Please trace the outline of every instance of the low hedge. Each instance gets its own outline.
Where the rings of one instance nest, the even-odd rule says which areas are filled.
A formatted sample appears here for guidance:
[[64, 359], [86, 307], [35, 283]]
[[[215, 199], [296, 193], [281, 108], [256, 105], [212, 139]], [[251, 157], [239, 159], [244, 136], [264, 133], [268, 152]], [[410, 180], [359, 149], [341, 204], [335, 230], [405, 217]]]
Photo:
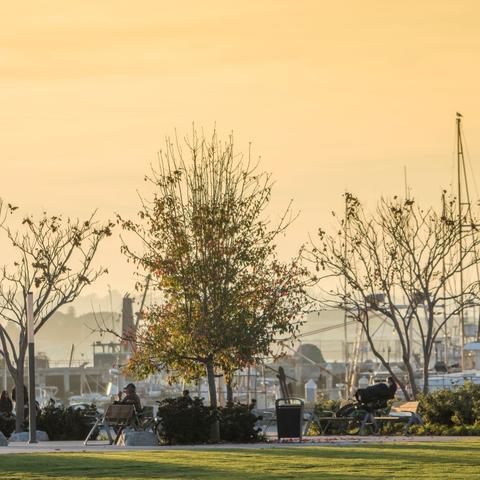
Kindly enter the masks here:
[[454, 390], [442, 389], [420, 397], [419, 411], [425, 423], [432, 425], [439, 425], [449, 427], [455, 427], [472, 426], [480, 422], [480, 386], [471, 382], [467, 382], [462, 386], [456, 387]]
[[157, 415], [160, 419], [161, 427], [160, 435], [163, 442], [169, 444], [191, 444], [208, 443], [212, 425], [217, 414], [220, 424], [220, 436], [223, 441], [236, 442], [250, 442], [259, 440], [261, 429], [254, 427], [259, 418], [251, 412], [255, 404], [247, 405], [237, 403], [218, 408], [216, 412], [210, 407], [203, 404], [203, 399], [186, 396], [163, 399], [159, 404]]
[[[81, 408], [57, 406], [53, 402], [38, 411], [37, 418], [37, 430], [41, 430], [46, 432], [50, 440], [84, 440], [95, 421], [95, 416], [97, 412], [95, 405], [91, 405]], [[10, 415], [0, 414], [0, 431], [8, 438], [15, 430], [15, 415]], [[25, 421], [24, 429], [28, 431], [28, 423]]]
[[[84, 440], [95, 422], [95, 415], [98, 413], [95, 405], [87, 405], [82, 408], [71, 406], [66, 408], [62, 406], [57, 406], [52, 403], [41, 409], [37, 417], [37, 429], [45, 431], [48, 435], [50, 440]], [[94, 432], [92, 439], [95, 439], [99, 432]]]
[[236, 403], [223, 407], [219, 407], [220, 431], [220, 436], [222, 440], [232, 442], [238, 442], [245, 443], [259, 441], [261, 438], [261, 429], [256, 427], [256, 422], [262, 418], [252, 412], [255, 406], [254, 401], [249, 405]]
[[202, 399], [198, 398], [193, 398], [186, 396], [162, 399], [159, 403], [157, 414], [161, 419], [161, 437], [164, 442], [170, 444], [187, 444], [204, 443], [208, 441], [210, 433], [210, 429], [214, 419], [211, 409], [203, 405]]

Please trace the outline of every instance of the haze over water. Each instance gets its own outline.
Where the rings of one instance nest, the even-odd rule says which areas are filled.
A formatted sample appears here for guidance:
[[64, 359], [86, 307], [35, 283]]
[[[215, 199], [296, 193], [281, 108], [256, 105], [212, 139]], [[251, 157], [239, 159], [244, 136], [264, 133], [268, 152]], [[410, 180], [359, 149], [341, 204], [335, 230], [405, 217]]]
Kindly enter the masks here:
[[[439, 202], [441, 188], [448, 188], [453, 178], [454, 112], [463, 112], [468, 146], [475, 173], [480, 153], [480, 66], [479, 2], [471, 1], [382, 2], [270, 1], [257, 2], [193, 1], [175, 2], [155, 1], [51, 1], [3, 4], [0, 37], [0, 155], [2, 168], [1, 197], [28, 212], [85, 216], [98, 207], [100, 218], [113, 217], [115, 211], [133, 217], [139, 205], [136, 190], [146, 190], [142, 179], [167, 135], [189, 133], [193, 122], [209, 131], [215, 124], [221, 134], [235, 133], [238, 149], [247, 153], [249, 140], [255, 155], [262, 155], [261, 168], [273, 172], [276, 183], [271, 211], [274, 218], [292, 200], [301, 214], [281, 244], [282, 256], [289, 256], [320, 226], [331, 225], [330, 210], [342, 210], [342, 194], [347, 188], [371, 203], [381, 195], [404, 194], [404, 165], [414, 197], [426, 204]], [[113, 238], [98, 258], [112, 273], [90, 290], [105, 295], [108, 284], [121, 291], [133, 291], [132, 271], [119, 252], [119, 241]]]

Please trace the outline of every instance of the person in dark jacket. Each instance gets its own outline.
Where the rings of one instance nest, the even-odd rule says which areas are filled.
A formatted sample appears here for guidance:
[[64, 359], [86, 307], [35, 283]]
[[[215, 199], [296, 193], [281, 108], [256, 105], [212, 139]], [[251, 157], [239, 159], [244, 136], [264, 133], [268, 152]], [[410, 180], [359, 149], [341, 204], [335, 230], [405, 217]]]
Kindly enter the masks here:
[[397, 389], [397, 385], [392, 377], [388, 377], [387, 383], [379, 383], [362, 389], [358, 389], [355, 394], [356, 400], [361, 403], [368, 403], [378, 401], [384, 401], [389, 400], [394, 398]]
[[142, 408], [140, 398], [136, 393], [136, 388], [133, 383], [129, 383], [123, 390], [126, 395], [119, 394], [119, 403], [124, 404], [133, 404], [137, 413], [141, 412]]
[[5, 390], [1, 392], [0, 399], [0, 414], [6, 415], [8, 416], [12, 414], [13, 408], [13, 403], [9, 396], [7, 391]]

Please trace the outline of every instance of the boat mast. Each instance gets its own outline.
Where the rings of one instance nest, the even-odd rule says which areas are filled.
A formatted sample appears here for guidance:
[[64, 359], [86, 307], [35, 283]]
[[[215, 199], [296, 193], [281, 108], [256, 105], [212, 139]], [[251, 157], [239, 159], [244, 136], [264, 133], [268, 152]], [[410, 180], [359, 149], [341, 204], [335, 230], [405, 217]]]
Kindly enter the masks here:
[[[348, 317], [346, 301], [347, 295], [347, 279], [345, 275], [344, 280], [344, 284], [343, 286], [344, 292], [344, 347], [343, 349], [345, 373], [345, 399], [347, 399], [350, 393], [352, 387], [351, 382], [352, 376], [349, 371], [348, 363], [348, 346], [347, 323], [347, 317]], [[346, 191], [345, 193], [345, 207], [344, 230], [344, 256], [346, 261], [348, 253], [348, 245], [347, 241], [348, 231], [348, 201], [349, 201]]]
[[[443, 303], [443, 310], [444, 332], [444, 359], [445, 365], [448, 369], [449, 356], [448, 355], [448, 337], [447, 314], [447, 304], [446, 306], [447, 287], [445, 277], [446, 272], [445, 251], [443, 251], [442, 260], [442, 275], [444, 279], [442, 288], [444, 300]], [[447, 212], [446, 205], [445, 190], [442, 190], [442, 216], [446, 222]], [[442, 228], [445, 232], [445, 223]], [[445, 235], [443, 232], [443, 238]]]
[[[460, 333], [460, 364], [463, 371], [465, 360], [464, 350], [465, 342], [465, 329], [464, 288], [463, 261], [464, 254], [463, 241], [463, 234], [466, 228], [473, 226], [472, 213], [470, 209], [470, 195], [468, 190], [467, 171], [465, 167], [465, 158], [463, 150], [462, 129], [462, 114], [457, 112], [457, 150], [458, 204], [458, 242], [460, 258], [460, 302], [461, 308], [459, 313]], [[463, 186], [465, 189], [465, 201], [463, 195]], [[464, 223], [470, 221], [470, 224]]]
[[465, 335], [464, 312], [463, 306], [464, 300], [463, 290], [464, 288], [463, 263], [463, 213], [463, 208], [464, 204], [462, 196], [462, 173], [465, 174], [465, 166], [461, 133], [461, 123], [462, 115], [458, 111], [456, 115], [457, 137], [456, 147], [457, 153], [457, 184], [458, 206], [459, 237], [460, 283], [460, 302], [461, 308], [459, 313], [460, 339], [460, 364], [463, 371], [464, 365], [464, 353]]
[[[464, 154], [461, 123], [462, 119], [462, 115], [457, 112], [456, 116], [457, 134], [457, 141], [456, 145], [457, 155], [457, 174], [459, 231], [459, 253], [460, 257], [459, 261], [460, 273], [460, 301], [461, 309], [459, 313], [459, 320], [461, 336], [461, 362], [462, 370], [464, 367], [464, 347], [466, 340], [464, 305], [464, 267], [463, 260], [466, 254], [463, 241], [465, 232], [471, 232], [472, 237], [476, 237], [478, 229], [480, 225], [476, 223], [472, 213], [469, 189]], [[477, 280], [480, 280], [480, 272], [478, 252], [476, 246], [473, 250], [475, 268]], [[480, 316], [477, 324], [480, 328]], [[477, 339], [479, 338], [480, 330], [477, 333]]]

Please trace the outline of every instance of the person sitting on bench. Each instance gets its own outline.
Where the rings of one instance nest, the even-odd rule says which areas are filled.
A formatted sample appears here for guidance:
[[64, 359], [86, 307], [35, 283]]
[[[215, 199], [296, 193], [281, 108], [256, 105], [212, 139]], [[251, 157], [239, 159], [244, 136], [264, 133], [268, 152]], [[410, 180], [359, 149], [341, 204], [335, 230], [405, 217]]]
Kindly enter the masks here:
[[122, 391], [125, 393], [124, 397], [120, 391], [118, 396], [119, 400], [117, 403], [122, 404], [130, 404], [134, 405], [136, 412], [139, 413], [143, 410], [142, 409], [140, 398], [136, 393], [136, 388], [133, 383], [129, 383]]
[[363, 404], [367, 404], [373, 402], [387, 401], [394, 398], [397, 389], [397, 385], [392, 377], [388, 377], [387, 383], [378, 383], [374, 385], [364, 388], [358, 389], [355, 393], [355, 397], [358, 402]]

